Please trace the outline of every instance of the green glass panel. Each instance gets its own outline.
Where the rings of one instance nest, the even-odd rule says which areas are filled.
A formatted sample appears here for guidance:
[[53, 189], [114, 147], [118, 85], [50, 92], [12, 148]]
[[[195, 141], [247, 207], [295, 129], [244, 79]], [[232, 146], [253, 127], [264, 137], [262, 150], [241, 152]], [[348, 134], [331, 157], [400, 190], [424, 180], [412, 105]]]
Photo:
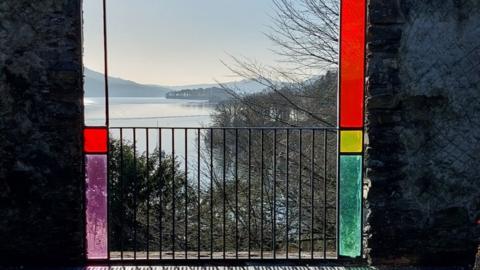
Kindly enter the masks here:
[[341, 155], [340, 158], [340, 207], [339, 242], [339, 256], [356, 257], [361, 256], [361, 246], [362, 220], [361, 216], [362, 210], [362, 155]]

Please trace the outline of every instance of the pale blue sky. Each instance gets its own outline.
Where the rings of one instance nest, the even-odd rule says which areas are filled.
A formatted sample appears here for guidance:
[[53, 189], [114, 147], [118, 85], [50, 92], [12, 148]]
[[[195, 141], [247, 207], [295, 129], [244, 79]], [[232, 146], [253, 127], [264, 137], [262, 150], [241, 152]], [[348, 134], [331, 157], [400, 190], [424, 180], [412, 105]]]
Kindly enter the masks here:
[[[143, 83], [167, 85], [179, 85], [203, 83], [211, 83], [215, 80], [224, 81], [236, 80], [219, 60], [229, 60], [227, 53], [238, 56], [246, 56], [268, 65], [274, 64], [277, 57], [270, 51], [274, 44], [262, 33], [268, 31], [273, 11], [271, 0], [108, 0], [109, 62], [111, 75]], [[102, 0], [84, 0], [84, 35], [85, 53], [84, 62], [86, 66], [98, 71], [103, 70], [102, 28], [101, 22]]]

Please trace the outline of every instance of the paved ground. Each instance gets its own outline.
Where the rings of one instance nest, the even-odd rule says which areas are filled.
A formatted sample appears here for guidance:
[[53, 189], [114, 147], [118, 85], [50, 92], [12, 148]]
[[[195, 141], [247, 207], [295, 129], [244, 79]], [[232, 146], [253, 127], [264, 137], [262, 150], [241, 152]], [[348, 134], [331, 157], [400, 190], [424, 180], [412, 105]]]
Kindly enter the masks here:
[[[147, 259], [147, 255], [149, 259], [160, 259], [160, 255], [158, 251], [146, 252], [135, 252], [129, 251], [124, 253], [116, 252], [111, 252], [110, 254], [112, 260], [121, 260], [122, 255], [124, 259], [133, 259], [134, 257], [138, 259]], [[234, 252], [226, 252], [224, 258], [223, 252], [215, 252], [211, 255], [213, 259], [249, 259], [249, 253], [241, 251], [237, 254]], [[300, 256], [303, 259], [336, 259], [336, 252], [313, 252], [315, 253], [307, 252], [303, 252]], [[187, 259], [210, 259], [211, 257], [210, 252], [199, 252], [192, 251], [187, 253]], [[250, 252], [250, 259], [259, 259], [263, 257], [265, 259], [273, 259], [273, 253], [270, 251], [264, 251], [263, 255], [259, 252]], [[172, 259], [173, 252], [162, 252], [161, 258], [166, 259]], [[275, 257], [277, 259], [286, 259], [286, 252], [276, 252]], [[185, 259], [185, 252], [175, 252], [175, 259]], [[299, 256], [298, 252], [289, 252], [289, 259], [298, 259]]]
[[327, 266], [329, 265], [321, 266], [271, 266], [254, 265], [250, 266], [232, 266], [228, 267], [224, 266], [121, 266], [103, 267], [99, 266], [89, 267], [83, 270], [472, 270], [468, 268], [458, 267], [410, 267], [379, 267], [337, 266]]
[[99, 267], [89, 268], [86, 270], [227, 270], [225, 269], [234, 270], [345, 270], [349, 269], [354, 270], [369, 270], [374, 268], [368, 267], [347, 267], [325, 266], [262, 266], [251, 266], [235, 267], [213, 266], [197, 266], [199, 267], [191, 266], [164, 266], [142, 267], [129, 267], [122, 266], [118, 267], [113, 267], [109, 269], [104, 267]]
[[93, 266], [89, 267], [73, 267], [67, 268], [37, 267], [39, 268], [31, 267], [16, 267], [4, 268], [0, 267], [0, 270], [467, 270], [467, 268], [444, 268], [440, 267], [430, 268], [402, 267], [395, 268], [393, 267], [354, 267], [332, 266], [248, 266], [236, 267], [214, 266], [114, 266], [110, 267], [104, 266]]

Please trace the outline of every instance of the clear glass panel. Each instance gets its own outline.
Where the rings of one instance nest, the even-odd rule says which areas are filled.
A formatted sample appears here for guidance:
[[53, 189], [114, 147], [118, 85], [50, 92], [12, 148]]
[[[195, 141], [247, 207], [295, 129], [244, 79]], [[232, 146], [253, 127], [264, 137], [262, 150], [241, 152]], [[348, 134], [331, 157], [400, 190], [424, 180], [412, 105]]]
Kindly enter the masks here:
[[85, 161], [86, 171], [86, 218], [87, 258], [89, 259], [108, 259], [107, 234], [107, 155], [86, 155]]
[[362, 199], [362, 155], [342, 155], [340, 158], [340, 195], [340, 213], [339, 236], [340, 247], [339, 252], [339, 256], [356, 257], [361, 256], [361, 241], [362, 221], [361, 217]]
[[96, 0], [83, 0], [83, 16], [84, 20], [83, 35], [84, 48], [83, 61], [85, 66], [84, 71], [84, 105], [85, 125], [90, 126], [101, 126], [105, 125], [105, 87], [104, 74], [103, 31], [103, 5], [102, 1]]

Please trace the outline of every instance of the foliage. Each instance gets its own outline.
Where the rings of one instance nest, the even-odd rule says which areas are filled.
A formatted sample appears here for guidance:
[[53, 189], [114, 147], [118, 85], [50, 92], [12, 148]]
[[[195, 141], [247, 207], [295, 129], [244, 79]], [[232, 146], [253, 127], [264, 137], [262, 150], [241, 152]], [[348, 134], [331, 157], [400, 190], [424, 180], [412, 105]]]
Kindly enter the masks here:
[[[111, 238], [112, 250], [119, 250], [122, 246], [124, 250], [146, 250], [147, 245], [152, 248], [159, 245], [160, 241], [166, 244], [172, 241], [172, 237], [180, 237], [175, 234], [162, 233], [162, 239], [160, 240], [160, 229], [165, 232], [172, 232], [174, 227], [179, 231], [186, 216], [181, 212], [194, 198], [191, 185], [185, 183], [185, 176], [181, 169], [177, 158], [161, 153], [157, 149], [147, 156], [146, 153], [139, 154], [131, 143], [112, 139], [110, 143], [110, 182]], [[173, 204], [175, 204], [175, 218], [173, 218]], [[178, 226], [173, 225], [174, 219]], [[179, 245], [180, 239], [175, 239]], [[185, 204], [185, 197], [187, 197], [187, 204]], [[150, 242], [146, 243], [148, 238]]]

